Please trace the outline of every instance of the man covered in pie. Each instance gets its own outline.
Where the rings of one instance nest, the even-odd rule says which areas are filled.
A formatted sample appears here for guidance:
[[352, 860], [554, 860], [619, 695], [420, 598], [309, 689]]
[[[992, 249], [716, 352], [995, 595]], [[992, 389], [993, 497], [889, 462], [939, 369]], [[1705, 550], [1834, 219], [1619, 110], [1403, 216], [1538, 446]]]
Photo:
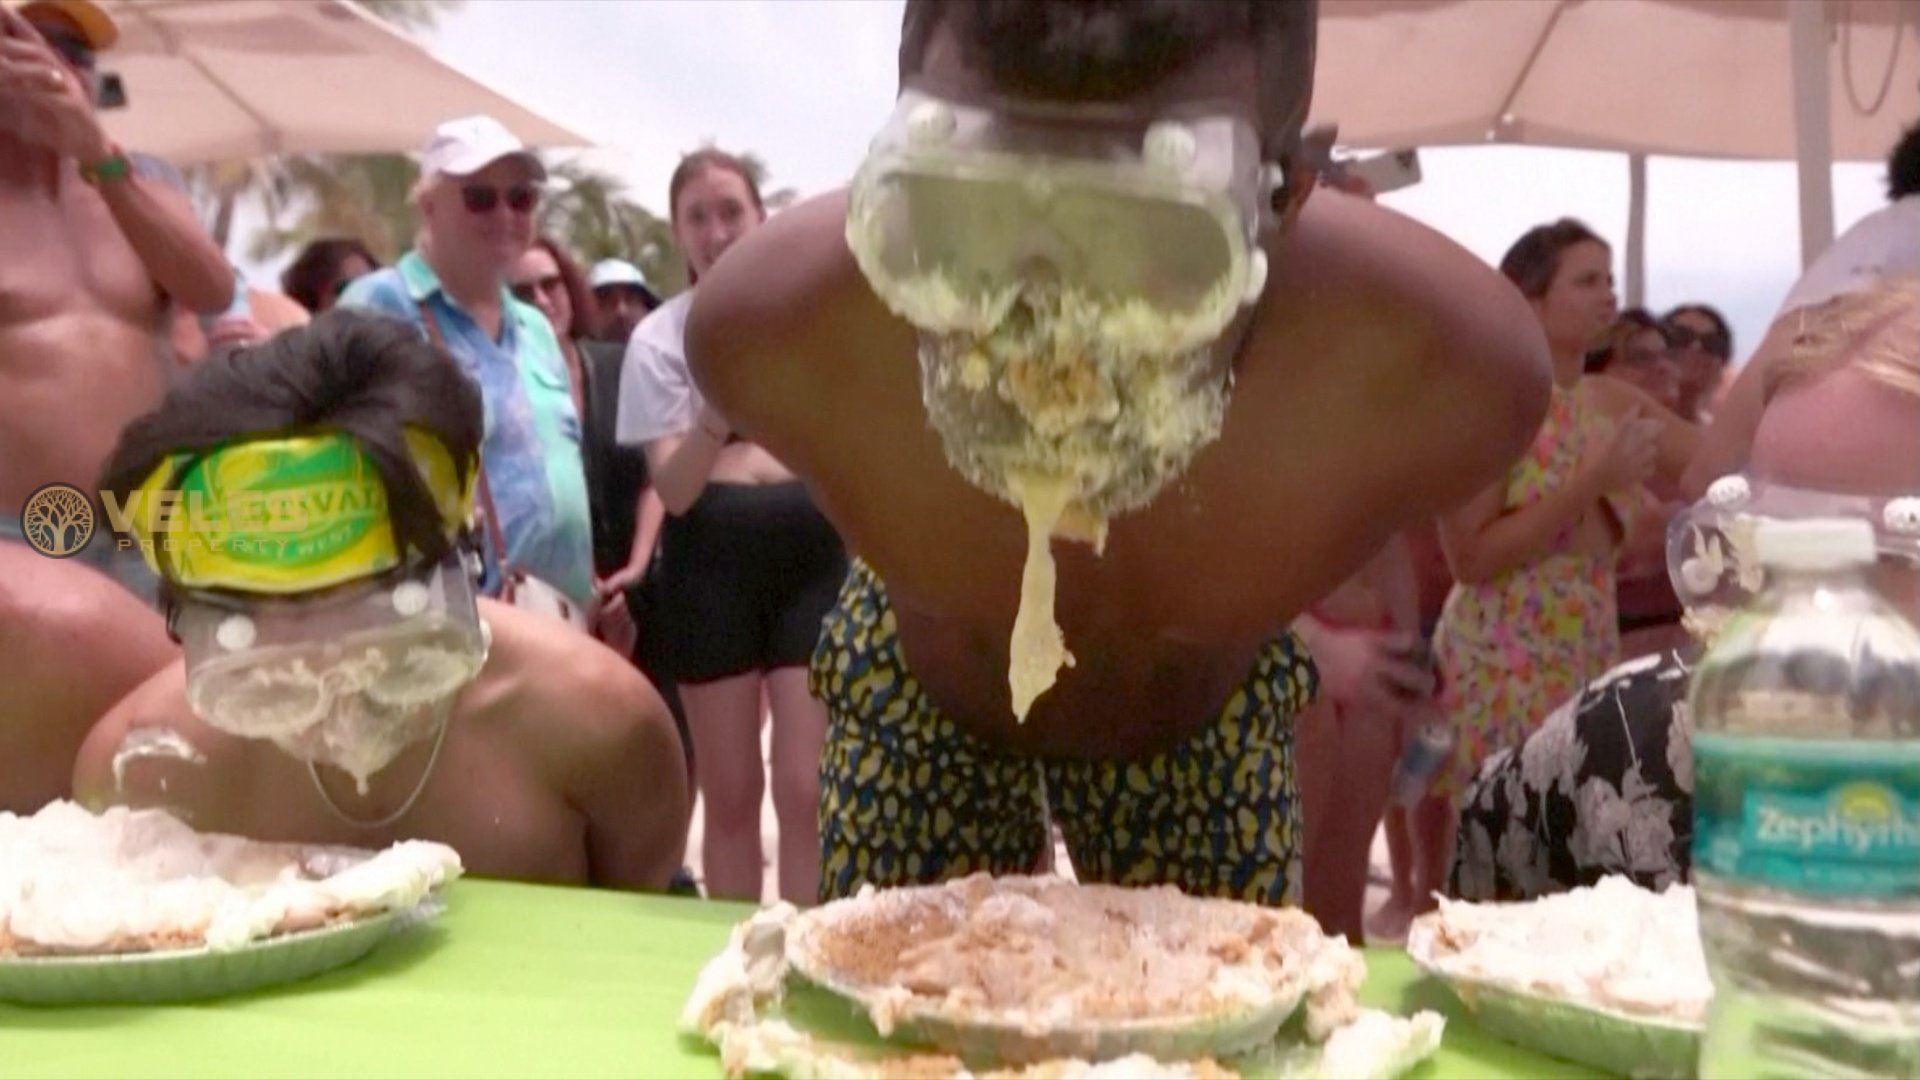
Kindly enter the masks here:
[[259, 345], [213, 356], [189, 372], [154, 411], [131, 422], [115, 447], [101, 485], [123, 509], [128, 533], [161, 578], [169, 630], [183, 653], [116, 705], [86, 738], [74, 772], [74, 797], [92, 808], [117, 803], [165, 808], [197, 829], [267, 840], [378, 848], [409, 838], [449, 844], [475, 875], [662, 890], [680, 864], [690, 807], [679, 735], [660, 697], [624, 659], [558, 620], [474, 596], [479, 564], [471, 517], [483, 418], [480, 394], [450, 357], [396, 320], [339, 310]]
[[796, 468], [857, 557], [813, 659], [814, 687], [831, 709], [822, 785], [823, 896], [986, 871], [1028, 873], [1046, 858], [1049, 817], [1061, 826], [1081, 877], [1277, 903], [1299, 902], [1299, 815], [1292, 722], [1316, 690], [1315, 667], [1288, 622], [1364, 564], [1394, 532], [1470, 498], [1528, 446], [1550, 395], [1546, 346], [1520, 297], [1483, 263], [1433, 232], [1361, 199], [1309, 199], [1314, 139], [1302, 138], [1313, 75], [1315, 4], [1237, 0], [908, 0], [904, 16], [898, 104], [849, 187], [780, 214], [705, 275], [686, 338], [695, 379], [732, 425]]

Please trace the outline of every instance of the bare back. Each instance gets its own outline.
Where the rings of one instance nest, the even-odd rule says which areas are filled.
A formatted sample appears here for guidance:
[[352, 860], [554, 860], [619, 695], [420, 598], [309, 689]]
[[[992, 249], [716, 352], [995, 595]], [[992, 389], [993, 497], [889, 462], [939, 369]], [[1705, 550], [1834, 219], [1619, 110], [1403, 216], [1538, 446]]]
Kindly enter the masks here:
[[922, 408], [914, 332], [876, 301], [844, 246], [844, 196], [833, 195], [784, 213], [741, 244], [704, 282], [688, 328], [689, 357], [700, 385], [740, 430], [795, 468], [847, 541], [887, 582], [909, 665], [943, 711], [971, 732], [1016, 750], [1068, 756], [1130, 756], [1170, 745], [1209, 721], [1248, 669], [1257, 648], [1307, 605], [1358, 570], [1397, 529], [1458, 503], [1498, 477], [1527, 444], [1545, 412], [1550, 382], [1546, 345], [1519, 294], [1475, 258], [1413, 222], [1347, 197], [1314, 197], [1289, 238], [1267, 243], [1273, 271], [1237, 360], [1232, 399], [1221, 436], [1146, 510], [1112, 521], [1105, 553], [1059, 541], [1058, 618], [1077, 661], [1017, 727], [1008, 701], [1007, 654], [1026, 545], [1018, 511], [973, 488], [950, 468]]
[[124, 423], [157, 405], [166, 385], [167, 363], [160, 348], [166, 301], [98, 194], [81, 182], [71, 161], [60, 161], [58, 184], [51, 182], [46, 156], [0, 133], [0, 513], [15, 513], [38, 486], [58, 480], [91, 490]]
[[[413, 745], [372, 779], [364, 798], [345, 774], [321, 769], [319, 777], [336, 808], [359, 821], [379, 821], [399, 811], [425, 776], [417, 802], [392, 824], [374, 829], [350, 824], [328, 807], [307, 768], [268, 743], [239, 739], [203, 725], [188, 711], [183, 664], [171, 664], [127, 698], [89, 735], [76, 769], [75, 795], [91, 804], [163, 805], [202, 829], [274, 841], [338, 844], [377, 848], [411, 837], [447, 843], [460, 853], [469, 872], [484, 876], [573, 884], [662, 888], [679, 864], [689, 804], [677, 734], [657, 694], [616, 655], [553, 620], [482, 601], [494, 638], [487, 666], [458, 699], [436, 764], [431, 743]], [[130, 756], [117, 780], [114, 760], [133, 731], [180, 732], [206, 762], [188, 766], [178, 755]]]

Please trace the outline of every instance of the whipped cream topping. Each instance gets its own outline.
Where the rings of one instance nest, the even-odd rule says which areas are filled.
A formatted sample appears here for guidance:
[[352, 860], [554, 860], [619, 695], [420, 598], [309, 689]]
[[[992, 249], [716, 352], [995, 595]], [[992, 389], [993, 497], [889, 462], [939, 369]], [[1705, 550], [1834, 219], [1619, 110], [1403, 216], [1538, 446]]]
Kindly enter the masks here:
[[0, 951], [84, 953], [201, 947], [225, 951], [286, 930], [314, 927], [333, 920], [416, 906], [435, 888], [458, 877], [463, 870], [457, 853], [443, 844], [407, 841], [380, 852], [259, 842], [233, 836], [198, 833], [167, 812], [114, 807], [96, 815], [71, 802], [58, 801], [27, 817], [0, 812]]
[[1477, 904], [1441, 899], [1438, 912], [1421, 918], [1408, 947], [1443, 974], [1605, 1008], [1685, 1022], [1702, 1022], [1713, 991], [1699, 937], [1694, 891], [1680, 884], [1656, 894], [1616, 874], [1590, 886], [1520, 904]]

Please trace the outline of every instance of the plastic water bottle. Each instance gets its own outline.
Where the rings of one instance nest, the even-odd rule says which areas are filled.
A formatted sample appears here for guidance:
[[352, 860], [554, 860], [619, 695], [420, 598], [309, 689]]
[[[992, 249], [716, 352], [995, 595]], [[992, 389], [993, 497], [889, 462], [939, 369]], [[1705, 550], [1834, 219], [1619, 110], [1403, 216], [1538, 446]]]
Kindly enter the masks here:
[[1695, 672], [1691, 695], [1695, 781], [1694, 873], [1702, 939], [1716, 989], [1699, 1062], [1703, 1078], [1920, 1076], [1920, 632], [1871, 585], [1876, 556], [1873, 528], [1861, 520], [1762, 521], [1755, 544], [1768, 578], [1754, 605], [1734, 615]]
[[1437, 709], [1428, 709], [1412, 735], [1406, 742], [1392, 777], [1391, 796], [1395, 804], [1410, 809], [1426, 796], [1439, 769], [1448, 760], [1454, 745], [1454, 728]]

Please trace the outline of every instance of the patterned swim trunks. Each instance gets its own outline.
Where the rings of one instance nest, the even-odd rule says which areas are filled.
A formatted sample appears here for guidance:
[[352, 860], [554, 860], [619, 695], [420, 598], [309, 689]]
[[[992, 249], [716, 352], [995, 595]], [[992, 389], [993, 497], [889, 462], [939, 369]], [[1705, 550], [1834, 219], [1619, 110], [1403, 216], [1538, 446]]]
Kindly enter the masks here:
[[1049, 845], [1048, 818], [1060, 825], [1080, 879], [1122, 885], [1172, 884], [1192, 894], [1278, 905], [1298, 903], [1300, 818], [1292, 743], [1294, 718], [1313, 701], [1318, 678], [1305, 646], [1291, 631], [1265, 644], [1248, 679], [1228, 700], [1217, 723], [1177, 747], [1140, 762], [1055, 760], [1004, 753], [964, 733], [938, 711], [903, 662], [885, 586], [865, 563], [855, 560], [810, 663], [812, 691], [829, 707], [829, 728], [821, 768], [822, 900], [850, 896], [868, 882], [878, 887], [938, 882], [982, 871], [998, 874], [1033, 873]]

